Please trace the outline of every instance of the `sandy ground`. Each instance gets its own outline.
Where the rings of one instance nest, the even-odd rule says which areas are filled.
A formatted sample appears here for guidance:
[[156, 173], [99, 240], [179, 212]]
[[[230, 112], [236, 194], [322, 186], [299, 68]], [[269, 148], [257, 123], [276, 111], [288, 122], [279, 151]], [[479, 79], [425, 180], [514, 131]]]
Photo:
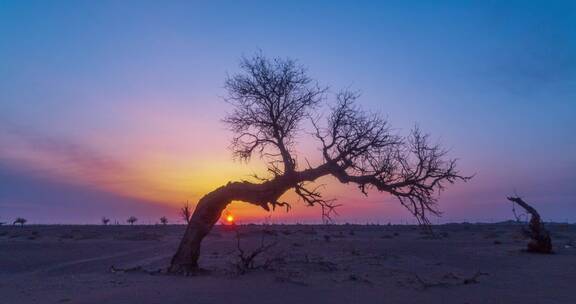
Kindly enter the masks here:
[[[438, 238], [432, 238], [414, 226], [314, 226], [302, 225], [280, 226], [240, 226], [240, 246], [248, 253], [262, 244], [277, 244], [256, 258], [254, 268], [239, 275], [235, 232], [223, 227], [217, 227], [205, 241], [201, 264], [207, 271], [200, 275], [188, 277], [150, 273], [167, 265], [185, 226], [48, 226], [0, 227], [0, 303], [264, 303], [576, 303], [576, 225], [550, 224], [556, 255], [531, 254], [521, 251], [526, 243], [516, 225], [504, 224], [477, 225], [467, 224], [452, 224], [434, 227]], [[129, 271], [112, 271], [111, 266], [126, 269], [135, 268]]]

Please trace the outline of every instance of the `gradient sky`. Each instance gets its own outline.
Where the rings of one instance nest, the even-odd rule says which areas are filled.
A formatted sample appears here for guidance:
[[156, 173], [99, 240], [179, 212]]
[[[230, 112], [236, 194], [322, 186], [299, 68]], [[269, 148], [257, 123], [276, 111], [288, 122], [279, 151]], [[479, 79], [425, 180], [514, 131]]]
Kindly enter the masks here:
[[[220, 121], [230, 108], [222, 100], [225, 75], [237, 72], [239, 57], [261, 50], [268, 56], [293, 57], [308, 67], [311, 75], [335, 90], [344, 87], [361, 90], [363, 107], [385, 114], [400, 133], [417, 123], [450, 149], [451, 156], [459, 158], [462, 173], [477, 174], [471, 182], [450, 187], [439, 199], [443, 217], [432, 222], [463, 221], [498, 221], [512, 218], [511, 206], [504, 197], [516, 192], [539, 209], [545, 219], [576, 222], [576, 1], [324, 1], [62, 1], [0, 1], [0, 223], [22, 215], [34, 223], [97, 223], [102, 215], [123, 222], [128, 215], [137, 215], [143, 223], [154, 223], [163, 214], [176, 221], [176, 211], [185, 199], [195, 203], [204, 193], [231, 180], [239, 180], [263, 169], [257, 159], [248, 165], [234, 162], [227, 148], [231, 135]], [[372, 193], [366, 199], [353, 187], [343, 187], [326, 178], [326, 197], [335, 197], [344, 205], [336, 222], [406, 222], [411, 218], [390, 196]], [[270, 214], [272, 222], [320, 222], [320, 210], [294, 201], [292, 213], [277, 212]], [[236, 203], [228, 208], [242, 221], [261, 221], [269, 215], [255, 207]], [[299, 153], [317, 161], [315, 146], [304, 136], [300, 140]]]

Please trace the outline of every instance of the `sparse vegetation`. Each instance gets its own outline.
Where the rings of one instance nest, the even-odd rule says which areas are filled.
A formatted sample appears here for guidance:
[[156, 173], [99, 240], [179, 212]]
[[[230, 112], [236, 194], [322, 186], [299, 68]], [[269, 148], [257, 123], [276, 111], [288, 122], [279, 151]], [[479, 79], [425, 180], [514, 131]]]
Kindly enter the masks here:
[[139, 220], [134, 216], [130, 216], [127, 220], [127, 222], [131, 225], [132, 225]]
[[102, 217], [101, 221], [103, 225], [108, 225], [108, 224], [110, 221], [110, 219], [105, 217]]
[[14, 220], [13, 225], [20, 224], [18, 225], [22, 226], [28, 221], [24, 218], [19, 217]]
[[241, 244], [241, 240], [242, 236], [237, 227], [235, 230], [236, 238], [236, 242], [237, 260], [234, 264], [237, 274], [241, 275], [246, 273], [251, 270], [255, 269], [258, 267], [255, 263], [257, 257], [268, 250], [277, 245], [276, 241], [268, 243], [265, 242], [265, 237], [267, 234], [263, 232], [262, 233], [261, 241], [259, 247], [252, 250], [246, 250], [242, 248]]
[[192, 209], [188, 201], [186, 201], [186, 202], [180, 210], [180, 215], [185, 222], [185, 223], [189, 224], [191, 219], [192, 213]]
[[164, 216], [160, 218], [160, 223], [163, 225], [167, 225], [168, 223], [168, 219]]

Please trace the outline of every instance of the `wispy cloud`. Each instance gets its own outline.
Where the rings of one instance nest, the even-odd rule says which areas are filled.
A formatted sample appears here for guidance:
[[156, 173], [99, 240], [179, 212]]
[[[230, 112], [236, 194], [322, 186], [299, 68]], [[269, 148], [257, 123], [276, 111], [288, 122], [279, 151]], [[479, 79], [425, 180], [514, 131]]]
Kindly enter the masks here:
[[59, 138], [50, 137], [19, 128], [5, 127], [0, 130], [0, 161], [4, 166], [8, 166], [34, 175], [48, 177], [58, 177], [70, 183], [79, 183], [98, 184], [105, 177], [127, 170], [116, 160], [101, 152], [79, 144]]

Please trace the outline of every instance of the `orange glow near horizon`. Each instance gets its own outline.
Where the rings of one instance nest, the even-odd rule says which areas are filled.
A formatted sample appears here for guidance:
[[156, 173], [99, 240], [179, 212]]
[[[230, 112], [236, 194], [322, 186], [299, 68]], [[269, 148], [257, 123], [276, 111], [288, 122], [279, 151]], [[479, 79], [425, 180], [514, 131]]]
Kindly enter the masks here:
[[[145, 123], [128, 134], [122, 133], [93, 134], [86, 138], [68, 139], [48, 139], [46, 144], [34, 143], [34, 136], [23, 136], [0, 130], [0, 151], [1, 156], [22, 168], [33, 170], [47, 179], [86, 187], [128, 198], [141, 200], [173, 209], [174, 215], [186, 200], [195, 204], [202, 196], [232, 181], [260, 182], [250, 177], [253, 173], [263, 177], [267, 174], [265, 163], [257, 159], [249, 163], [235, 162], [227, 148], [229, 135], [226, 130], [219, 129], [219, 122], [197, 121], [186, 127], [193, 130], [210, 129], [214, 132], [181, 132], [184, 127], [184, 118], [178, 119], [178, 115], [171, 113], [170, 120], [164, 120], [162, 115], [149, 117], [135, 115]], [[240, 217], [243, 223], [260, 222], [321, 221], [320, 208], [307, 208], [291, 190], [280, 198], [295, 207], [287, 213], [284, 208], [278, 208], [273, 212], [268, 212], [260, 207], [244, 202], [233, 202], [222, 218], [223, 223], [232, 224]], [[390, 215], [388, 207], [368, 203], [360, 193], [339, 183], [329, 176], [318, 180], [316, 184], [325, 184], [323, 194], [330, 198], [337, 198], [344, 204], [343, 213], [352, 218], [363, 218], [377, 210]], [[313, 157], [317, 154], [313, 144], [304, 137], [299, 142], [299, 154], [308, 156], [313, 165], [320, 162]]]

